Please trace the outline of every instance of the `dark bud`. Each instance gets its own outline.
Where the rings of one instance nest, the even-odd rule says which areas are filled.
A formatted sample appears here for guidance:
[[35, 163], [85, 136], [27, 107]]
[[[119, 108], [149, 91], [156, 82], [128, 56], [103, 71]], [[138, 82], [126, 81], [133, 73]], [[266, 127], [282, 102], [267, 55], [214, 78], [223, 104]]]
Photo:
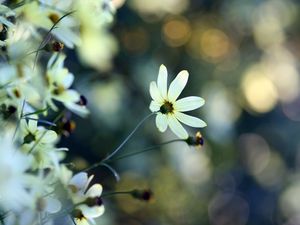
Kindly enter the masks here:
[[132, 197], [139, 200], [148, 202], [152, 200], [154, 197], [154, 196], [153, 192], [149, 189], [142, 190], [138, 190], [136, 189], [131, 192]]
[[57, 133], [62, 134], [67, 137], [71, 135], [70, 134], [74, 131], [76, 127], [76, 123], [72, 120], [71, 119], [68, 115], [67, 115], [63, 117], [60, 122], [58, 122], [56, 127], [55, 130]]
[[64, 46], [64, 44], [60, 42], [56, 41], [55, 40], [52, 44], [52, 51], [57, 52], [59, 52], [63, 50]]
[[42, 49], [48, 52], [61, 52], [63, 50], [64, 46], [64, 44], [58, 41], [54, 40], [55, 41], [52, 41], [46, 44], [44, 48]]
[[188, 145], [202, 147], [204, 144], [204, 140], [200, 132], [198, 131], [195, 136], [190, 136], [185, 140]]
[[80, 97], [79, 103], [78, 101], [77, 104], [82, 106], [86, 106], [88, 102], [86, 98], [86, 96], [85, 98], [82, 94]]
[[1, 41], [5, 41], [7, 38], [7, 32], [8, 34], [7, 26], [3, 24], [0, 24], [0, 39]]

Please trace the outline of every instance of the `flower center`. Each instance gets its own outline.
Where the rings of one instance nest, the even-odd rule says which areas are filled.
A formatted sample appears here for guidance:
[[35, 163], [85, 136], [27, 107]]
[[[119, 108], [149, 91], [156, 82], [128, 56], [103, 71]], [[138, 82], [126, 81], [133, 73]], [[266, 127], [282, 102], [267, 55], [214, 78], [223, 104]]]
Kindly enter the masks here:
[[76, 209], [72, 212], [74, 218], [75, 218], [79, 220], [81, 220], [85, 218], [82, 212], [80, 211], [82, 210]]
[[173, 104], [170, 102], [166, 101], [160, 108], [160, 112], [163, 114], [165, 114], [172, 113], [174, 109]]
[[35, 141], [35, 135], [31, 133], [28, 134], [24, 137], [23, 144], [28, 144], [34, 141]]
[[86, 199], [85, 204], [86, 204], [90, 207], [96, 206], [100, 206], [103, 205], [102, 199], [99, 197], [97, 197], [91, 198], [90, 197]]

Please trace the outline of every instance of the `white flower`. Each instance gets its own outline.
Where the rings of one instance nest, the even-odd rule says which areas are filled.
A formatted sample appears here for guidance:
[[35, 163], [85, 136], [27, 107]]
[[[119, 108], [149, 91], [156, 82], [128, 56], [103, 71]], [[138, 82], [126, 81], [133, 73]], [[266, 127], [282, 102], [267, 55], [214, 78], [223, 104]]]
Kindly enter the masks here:
[[107, 0], [79, 0], [75, 2], [75, 8], [76, 12], [74, 15], [80, 22], [80, 34], [81, 42], [78, 48], [79, 56], [82, 62], [99, 70], [108, 70], [111, 66], [111, 62], [113, 57], [116, 53], [118, 48], [117, 43], [114, 37], [109, 33], [108, 26], [113, 19], [113, 15], [115, 10], [111, 2]]
[[149, 108], [153, 112], [157, 112], [156, 121], [156, 125], [160, 132], [165, 132], [168, 126], [169, 126], [173, 133], [175, 133], [179, 138], [186, 139], [188, 138], [188, 133], [184, 128], [179, 122], [179, 121], [189, 126], [198, 128], [205, 127], [206, 123], [202, 120], [198, 118], [184, 114], [183, 112], [190, 111], [198, 108], [204, 105], [205, 101], [200, 97], [193, 96], [187, 97], [177, 100], [177, 99], [183, 90], [187, 82], [189, 74], [186, 70], [181, 71], [171, 83], [168, 90], [167, 87], [167, 82], [168, 76], [166, 67], [163, 65], [161, 65], [159, 71], [157, 82], [150, 82], [150, 94], [153, 100], [152, 100]]
[[48, 92], [46, 97], [46, 101], [50, 107], [54, 110], [58, 110], [53, 101], [53, 99], [57, 101], [62, 102], [67, 108], [81, 116], [85, 116], [89, 113], [86, 107], [79, 104], [80, 100], [80, 96], [78, 92], [74, 90], [70, 89], [71, 86], [74, 80], [74, 75], [68, 71], [68, 69], [64, 67], [63, 63], [66, 56], [61, 54], [53, 54], [48, 63], [47, 68], [47, 72]]
[[20, 140], [22, 144], [21, 148], [26, 154], [30, 153], [33, 157], [34, 160], [31, 165], [31, 169], [42, 168], [49, 168], [58, 167], [60, 161], [64, 158], [65, 154], [66, 148], [56, 148], [55, 145], [58, 139], [56, 132], [52, 130], [48, 130], [41, 126], [38, 126], [38, 120], [37, 122], [38, 117], [35, 115], [31, 115], [27, 122], [26, 119], [22, 119], [20, 123]]
[[75, 208], [73, 213], [74, 219], [77, 225], [81, 225], [93, 223], [94, 225], [94, 218], [101, 216], [104, 212], [104, 207], [102, 203], [101, 197], [102, 191], [102, 186], [99, 184], [94, 184], [88, 189], [89, 184], [93, 178], [93, 175], [88, 177], [87, 173], [82, 172], [73, 176], [69, 182], [68, 186], [71, 191], [71, 196], [74, 204], [79, 206]]
[[12, 144], [12, 136], [6, 135], [0, 134], [0, 200], [0, 208], [8, 210], [19, 210], [23, 207], [30, 205], [32, 203], [32, 199], [29, 194], [28, 190], [33, 183], [33, 177], [25, 172], [30, 168], [31, 161], [29, 156], [23, 154], [16, 149]]

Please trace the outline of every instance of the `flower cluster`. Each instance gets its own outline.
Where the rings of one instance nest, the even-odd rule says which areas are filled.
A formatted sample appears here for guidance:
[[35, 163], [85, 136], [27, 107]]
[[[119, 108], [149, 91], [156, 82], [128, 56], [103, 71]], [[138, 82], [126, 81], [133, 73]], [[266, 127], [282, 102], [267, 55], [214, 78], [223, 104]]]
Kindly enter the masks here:
[[[0, 222], [7, 225], [22, 224], [26, 225], [39, 224], [61, 224], [60, 218], [68, 218], [71, 224], [95, 224], [94, 220], [104, 214], [104, 205], [102, 199], [102, 186], [97, 183], [90, 185], [94, 175], [89, 175], [85, 172], [80, 172], [76, 174], [62, 162], [69, 150], [65, 148], [57, 146], [62, 135], [68, 136], [74, 128], [74, 123], [66, 116], [66, 112], [76, 114], [82, 117], [89, 116], [86, 98], [73, 87], [75, 76], [65, 65], [67, 54], [63, 53], [65, 47], [76, 53], [81, 63], [100, 71], [109, 69], [111, 65], [111, 60], [117, 50], [116, 41], [108, 29], [113, 19], [116, 8], [112, 0], [40, 0], [38, 1], [0, 1], [0, 62], [0, 215]], [[188, 97], [177, 100], [186, 84], [188, 77], [187, 71], [180, 72], [167, 91], [167, 69], [161, 65], [157, 82], [152, 82], [150, 86], [150, 93], [153, 100], [150, 106], [152, 112], [157, 114], [156, 123], [159, 130], [163, 132], [169, 126], [174, 133], [184, 141], [188, 139], [188, 133], [178, 121], [193, 127], [203, 127], [207, 125], [202, 120], [182, 113], [198, 108], [204, 104], [204, 100], [199, 97]], [[108, 165], [108, 161], [118, 152], [142, 123], [140, 123], [124, 142], [103, 160], [94, 166], [105, 166], [117, 176], [113, 168]], [[141, 191], [135, 191], [127, 192], [135, 198], [149, 201], [153, 195], [151, 190]]]

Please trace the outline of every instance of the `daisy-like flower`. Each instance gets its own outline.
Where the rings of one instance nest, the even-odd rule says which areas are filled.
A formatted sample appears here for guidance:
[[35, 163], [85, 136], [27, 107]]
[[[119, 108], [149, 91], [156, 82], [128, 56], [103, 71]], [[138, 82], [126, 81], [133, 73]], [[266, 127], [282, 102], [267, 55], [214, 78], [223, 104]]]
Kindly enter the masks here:
[[104, 213], [104, 207], [101, 198], [102, 190], [102, 186], [99, 184], [93, 184], [89, 189], [88, 187], [90, 183], [93, 178], [93, 175], [88, 177], [87, 173], [82, 172], [73, 176], [69, 182], [68, 186], [71, 193], [71, 197], [74, 205], [77, 205], [73, 212], [74, 220], [77, 225], [82, 225], [95, 224], [94, 219], [100, 216]]
[[48, 63], [47, 68], [47, 76], [46, 74], [48, 85], [48, 92], [46, 97], [46, 101], [50, 107], [54, 110], [58, 110], [53, 101], [53, 99], [62, 103], [69, 109], [75, 113], [79, 114], [81, 116], [86, 116], [89, 112], [85, 106], [80, 103], [80, 96], [78, 92], [70, 88], [74, 80], [74, 75], [68, 71], [68, 69], [64, 67], [64, 60], [66, 56], [61, 54], [53, 54]]
[[167, 82], [168, 78], [167, 69], [164, 65], [161, 65], [159, 71], [157, 82], [150, 82], [150, 94], [153, 100], [152, 100], [149, 108], [153, 112], [157, 112], [156, 121], [156, 125], [160, 132], [165, 132], [168, 126], [169, 126], [173, 133], [177, 135], [178, 137], [183, 139], [187, 139], [189, 135], [185, 129], [180, 123], [180, 122], [192, 127], [201, 128], [206, 126], [206, 123], [202, 120], [198, 118], [191, 116], [187, 115], [182, 112], [190, 111], [198, 108], [204, 105], [205, 101], [203, 98], [194, 96], [187, 97], [177, 100], [177, 99], [183, 90], [186, 85], [189, 76], [188, 71], [185, 70], [181, 71], [171, 83], [168, 90], [167, 86]]
[[42, 126], [38, 126], [38, 118], [36, 115], [32, 115], [28, 121], [22, 119], [20, 123], [20, 142], [22, 143], [21, 150], [26, 153], [30, 153], [33, 157], [33, 161], [31, 165], [32, 169], [41, 168], [49, 168], [58, 167], [60, 161], [64, 158], [65, 154], [66, 148], [56, 148], [55, 145], [58, 139], [58, 137], [55, 131], [46, 129]]

